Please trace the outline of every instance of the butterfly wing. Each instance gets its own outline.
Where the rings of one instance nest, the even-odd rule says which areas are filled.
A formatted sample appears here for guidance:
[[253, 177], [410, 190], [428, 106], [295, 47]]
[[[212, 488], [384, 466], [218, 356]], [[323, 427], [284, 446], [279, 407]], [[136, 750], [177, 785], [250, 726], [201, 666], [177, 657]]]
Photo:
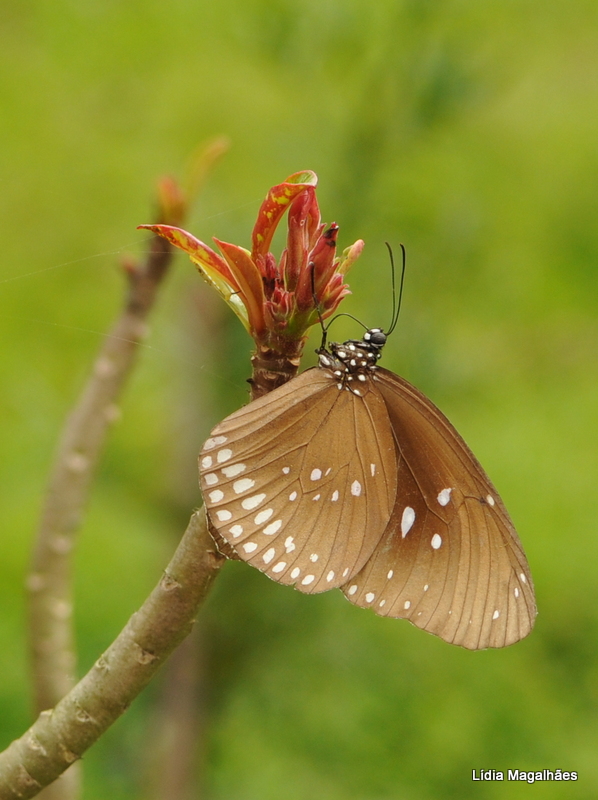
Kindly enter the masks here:
[[473, 649], [505, 646], [525, 637], [532, 629], [536, 613], [532, 579], [521, 543], [501, 499], [479, 463], [446, 417], [420, 392], [405, 380], [380, 367], [372, 379], [378, 386], [386, 404], [396, 448], [398, 488], [391, 518], [382, 538], [362, 571], [342, 588], [350, 602], [372, 609], [380, 615], [404, 618], [449, 642]]
[[[357, 403], [355, 395], [339, 387], [330, 370], [312, 369], [234, 413], [213, 429], [200, 454], [200, 482], [212, 528], [245, 560], [275, 580], [309, 593], [340, 586], [363, 567], [381, 538], [391, 514], [396, 497], [396, 456], [385, 402], [374, 384]], [[376, 436], [379, 430], [387, 431], [385, 438]]]

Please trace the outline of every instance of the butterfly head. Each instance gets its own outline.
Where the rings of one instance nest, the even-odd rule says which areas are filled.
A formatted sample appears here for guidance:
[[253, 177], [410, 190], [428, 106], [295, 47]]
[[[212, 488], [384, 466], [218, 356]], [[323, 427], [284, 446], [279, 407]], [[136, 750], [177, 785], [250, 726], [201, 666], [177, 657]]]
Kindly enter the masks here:
[[376, 371], [376, 363], [380, 357], [382, 349], [388, 337], [381, 328], [368, 329], [361, 340], [349, 340], [343, 343], [331, 342], [328, 349], [322, 348], [318, 351], [320, 367], [328, 371], [337, 381], [338, 388], [350, 391], [357, 395], [361, 395], [363, 387], [359, 387]]
[[364, 343], [374, 349], [375, 352], [379, 352], [386, 343], [387, 341], [387, 334], [382, 329], [374, 328], [366, 331], [363, 337]]

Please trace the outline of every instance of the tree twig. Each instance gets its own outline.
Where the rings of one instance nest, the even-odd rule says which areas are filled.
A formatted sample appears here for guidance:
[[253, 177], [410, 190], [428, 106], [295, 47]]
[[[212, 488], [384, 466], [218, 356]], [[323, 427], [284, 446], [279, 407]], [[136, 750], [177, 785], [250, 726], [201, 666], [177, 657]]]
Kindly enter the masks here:
[[110, 424], [116, 418], [118, 410], [115, 404], [135, 362], [139, 344], [146, 335], [145, 320], [154, 302], [157, 291], [172, 256], [172, 250], [156, 237], [152, 240], [150, 257], [145, 267], [128, 269], [129, 290], [125, 308], [105, 340], [90, 377], [80, 399], [67, 421], [50, 477], [48, 489], [26, 584], [29, 594], [30, 633], [34, 678], [35, 704], [37, 712], [53, 707], [74, 685], [75, 658], [71, 622], [72, 605], [70, 573], [71, 561], [70, 555], [87, 501], [95, 467]]
[[134, 614], [118, 637], [87, 674], [52, 710], [42, 712], [32, 727], [0, 754], [0, 800], [23, 800], [34, 796], [79, 758], [126, 709], [132, 701], [147, 684], [168, 655], [190, 631], [197, 611], [225, 559], [218, 552], [207, 530], [204, 513], [202, 509], [193, 514], [183, 538], [161, 580], [138, 612]]
[[[104, 444], [109, 426], [118, 416], [117, 401], [135, 364], [140, 344], [147, 334], [146, 321], [173, 256], [173, 248], [161, 238], [153, 237], [147, 258], [142, 264], [125, 263], [128, 288], [123, 311], [108, 334], [96, 360], [90, 377], [64, 428], [52, 468], [26, 583], [29, 603], [29, 629], [35, 708], [37, 713], [54, 706], [75, 685], [76, 654], [72, 624], [72, 602], [71, 556], [87, 502], [96, 466]], [[158, 185], [158, 217], [169, 224], [180, 224], [212, 165], [228, 149], [228, 141], [221, 136], [201, 147], [194, 155], [187, 170], [187, 188], [183, 191], [171, 178], [163, 178]], [[48, 800], [75, 800], [79, 793], [79, 777], [76, 767], [43, 795]]]
[[[34, 705], [36, 713], [53, 707], [75, 684], [76, 655], [72, 623], [72, 552], [88, 498], [96, 466], [110, 425], [118, 416], [117, 401], [134, 366], [140, 343], [146, 336], [146, 320], [173, 255], [172, 249], [156, 236], [151, 242], [150, 253], [143, 266], [127, 266], [128, 290], [124, 310], [105, 339], [86, 386], [66, 423], [51, 472], [26, 584], [28, 594], [29, 632], [33, 679]], [[79, 794], [80, 772], [76, 767], [45, 795], [46, 800], [74, 800]]]

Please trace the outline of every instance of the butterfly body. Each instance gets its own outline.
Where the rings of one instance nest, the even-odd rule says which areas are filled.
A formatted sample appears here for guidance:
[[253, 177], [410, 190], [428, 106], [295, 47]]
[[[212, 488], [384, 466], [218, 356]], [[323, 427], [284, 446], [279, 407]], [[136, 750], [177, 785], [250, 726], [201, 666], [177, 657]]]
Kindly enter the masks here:
[[237, 555], [277, 581], [310, 594], [340, 587], [350, 602], [373, 609], [378, 615], [404, 618], [450, 642], [472, 649], [504, 646], [524, 637], [532, 628], [536, 610], [529, 567], [515, 529], [493, 485], [461, 437], [446, 418], [420, 391], [394, 373], [376, 366], [387, 338], [381, 328], [368, 330], [362, 338], [319, 349], [319, 365], [229, 416], [213, 430], [200, 455], [201, 485], [213, 534], [223, 539]]

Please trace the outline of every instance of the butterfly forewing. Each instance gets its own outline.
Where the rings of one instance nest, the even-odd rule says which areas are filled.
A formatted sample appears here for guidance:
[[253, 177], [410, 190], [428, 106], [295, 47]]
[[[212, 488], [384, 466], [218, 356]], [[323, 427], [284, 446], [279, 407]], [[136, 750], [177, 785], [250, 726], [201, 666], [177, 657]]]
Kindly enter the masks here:
[[334, 377], [325, 370], [313, 369], [227, 418], [213, 430], [200, 455], [201, 484], [212, 527], [244, 559], [281, 583], [293, 584], [303, 592], [318, 592], [341, 585], [363, 567], [378, 543], [390, 517], [396, 494], [396, 458], [386, 404], [373, 384], [357, 404], [352, 393], [338, 390]]
[[378, 614], [404, 618], [450, 642], [473, 649], [504, 646], [524, 637], [531, 630], [536, 612], [529, 568], [515, 529], [495, 489], [468, 447], [442, 413], [423, 395], [406, 381], [383, 369], [378, 369], [372, 379], [379, 388], [388, 410], [396, 452], [398, 478], [396, 498], [391, 518], [382, 539], [367, 564], [343, 589], [348, 599], [359, 605], [372, 608]]

